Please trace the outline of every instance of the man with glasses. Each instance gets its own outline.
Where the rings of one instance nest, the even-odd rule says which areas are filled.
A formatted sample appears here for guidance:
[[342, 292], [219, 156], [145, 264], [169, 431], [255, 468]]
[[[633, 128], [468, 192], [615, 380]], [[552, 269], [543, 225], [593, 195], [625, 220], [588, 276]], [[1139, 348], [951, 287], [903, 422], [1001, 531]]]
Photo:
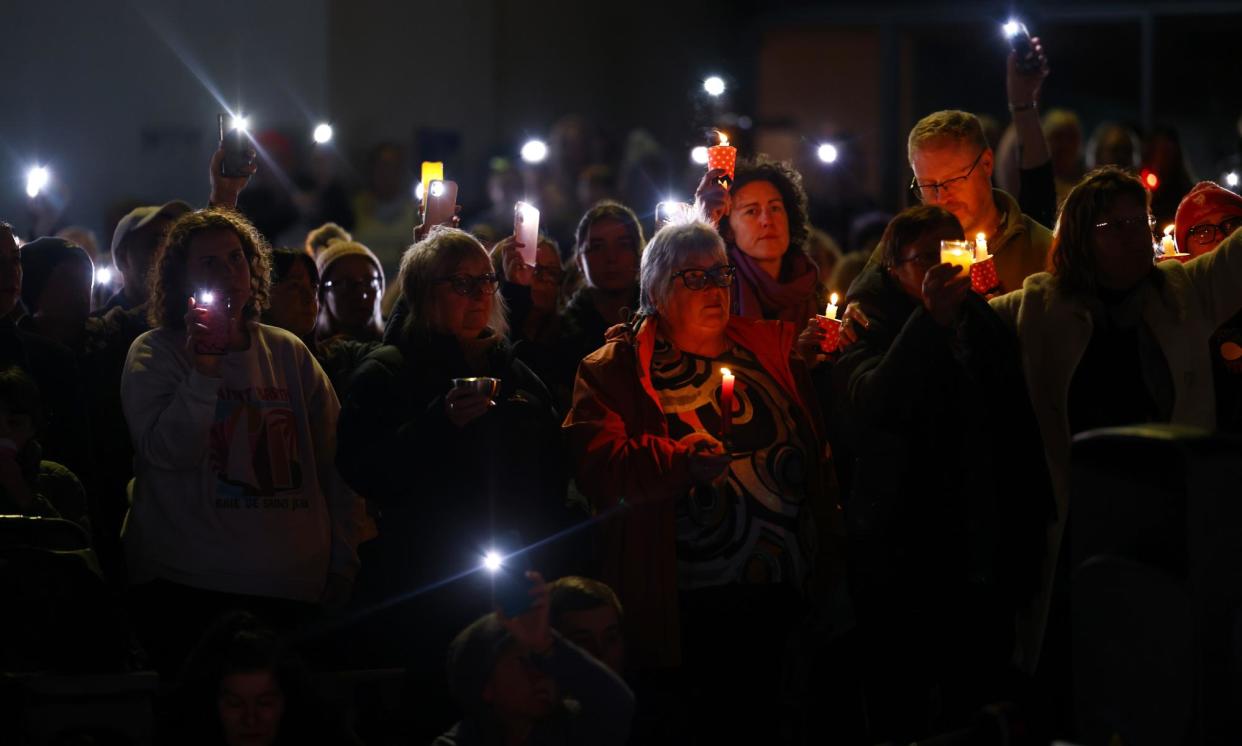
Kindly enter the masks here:
[[946, 110], [927, 115], [915, 125], [908, 136], [908, 155], [914, 175], [910, 188], [915, 198], [926, 204], [942, 206], [958, 219], [968, 239], [973, 240], [981, 233], [987, 240], [989, 251], [994, 257], [1001, 293], [1019, 289], [1025, 277], [1048, 269], [1052, 235], [1047, 228], [1023, 213], [1016, 200], [1008, 194], [992, 187], [993, 155], [977, 117], [965, 111]]
[[[1199, 183], [1181, 202], [1176, 212], [1175, 233], [1178, 251], [1198, 257], [1214, 252], [1219, 245], [1242, 226], [1242, 196], [1209, 181]], [[1209, 344], [1216, 387], [1218, 429], [1231, 432], [1242, 432], [1242, 312], [1234, 316], [1216, 331]]]

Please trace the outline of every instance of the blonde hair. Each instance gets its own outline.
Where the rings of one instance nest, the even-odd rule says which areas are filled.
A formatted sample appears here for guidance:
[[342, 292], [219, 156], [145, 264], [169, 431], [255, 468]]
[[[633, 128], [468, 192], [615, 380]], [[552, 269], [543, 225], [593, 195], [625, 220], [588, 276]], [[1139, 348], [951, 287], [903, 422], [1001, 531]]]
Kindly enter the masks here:
[[[483, 259], [491, 270], [491, 261], [485, 248], [474, 236], [462, 230], [440, 226], [432, 229], [426, 237], [409, 248], [402, 257], [397, 283], [408, 308], [404, 329], [407, 335], [430, 332], [433, 328], [435, 315], [433, 290], [438, 281], [454, 271], [460, 262], [475, 253]], [[496, 291], [488, 327], [501, 336], [508, 334], [507, 309], [498, 287]]]
[[938, 145], [948, 141], [973, 144], [981, 149], [989, 147], [982, 125], [978, 117], [971, 113], [959, 110], [941, 110], [928, 115], [919, 120], [911, 130], [908, 139], [908, 159], [912, 162], [915, 151], [928, 146]]

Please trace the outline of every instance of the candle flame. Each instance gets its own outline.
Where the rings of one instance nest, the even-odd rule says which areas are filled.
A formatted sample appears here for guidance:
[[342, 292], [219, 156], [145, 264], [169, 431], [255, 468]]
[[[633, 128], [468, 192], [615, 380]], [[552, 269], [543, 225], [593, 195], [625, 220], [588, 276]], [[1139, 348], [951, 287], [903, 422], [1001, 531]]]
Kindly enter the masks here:
[[1168, 236], [1172, 236], [1175, 229], [1175, 224], [1168, 224], [1163, 230], [1164, 235]]
[[721, 372], [722, 376], [732, 376], [732, 374], [729, 368], [722, 367]]
[[986, 240], [986, 236], [984, 232], [979, 232], [976, 237], [976, 241], [981, 241]]
[[838, 294], [833, 292], [830, 296], [830, 304], [837, 305], [838, 299]]
[[715, 130], [716, 135], [718, 139], [718, 146], [729, 146], [729, 139], [727, 135], [724, 131], [719, 130]]

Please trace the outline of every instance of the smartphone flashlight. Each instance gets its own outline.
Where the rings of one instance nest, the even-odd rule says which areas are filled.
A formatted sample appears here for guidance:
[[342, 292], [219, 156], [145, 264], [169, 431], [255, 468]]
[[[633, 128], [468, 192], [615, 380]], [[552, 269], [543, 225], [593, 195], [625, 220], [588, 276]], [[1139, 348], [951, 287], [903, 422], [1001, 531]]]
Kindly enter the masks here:
[[438, 180], [431, 182], [429, 189], [431, 197], [435, 197], [437, 198], [443, 196], [445, 189], [445, 187], [442, 181]]
[[493, 550], [486, 553], [483, 558], [483, 567], [493, 574], [497, 572], [503, 567], [503, 559], [499, 553]]
[[196, 306], [211, 306], [214, 302], [214, 292], [207, 290], [201, 291], [196, 299]]
[[1006, 38], [1011, 38], [1017, 35], [1025, 29], [1024, 25], [1016, 20], [1010, 19], [1001, 27]]

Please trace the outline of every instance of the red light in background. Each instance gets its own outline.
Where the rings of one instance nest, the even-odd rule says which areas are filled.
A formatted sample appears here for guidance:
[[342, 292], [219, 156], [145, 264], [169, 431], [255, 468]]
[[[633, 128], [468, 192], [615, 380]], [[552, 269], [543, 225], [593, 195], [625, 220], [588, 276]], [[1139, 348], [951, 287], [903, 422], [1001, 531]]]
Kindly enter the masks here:
[[1155, 190], [1159, 184], [1159, 178], [1155, 173], [1144, 169], [1141, 173], [1141, 179], [1145, 186], [1150, 190]]

